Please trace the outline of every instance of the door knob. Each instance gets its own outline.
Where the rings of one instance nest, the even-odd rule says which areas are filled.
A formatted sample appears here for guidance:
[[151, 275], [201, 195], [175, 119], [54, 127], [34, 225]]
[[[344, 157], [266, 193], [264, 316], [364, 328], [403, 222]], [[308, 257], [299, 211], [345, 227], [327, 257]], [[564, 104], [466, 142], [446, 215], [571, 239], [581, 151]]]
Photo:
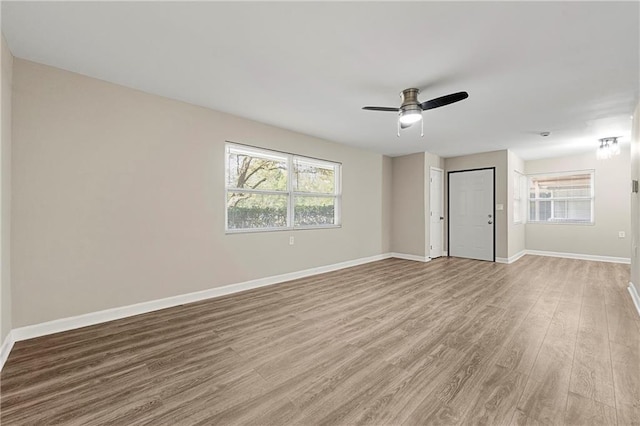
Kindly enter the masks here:
[[492, 216], [492, 214], [489, 214], [488, 217], [491, 218]]
[[440, 216], [440, 220], [444, 220], [444, 217]]
[[490, 220], [489, 219], [488, 224], [492, 224], [494, 223]]

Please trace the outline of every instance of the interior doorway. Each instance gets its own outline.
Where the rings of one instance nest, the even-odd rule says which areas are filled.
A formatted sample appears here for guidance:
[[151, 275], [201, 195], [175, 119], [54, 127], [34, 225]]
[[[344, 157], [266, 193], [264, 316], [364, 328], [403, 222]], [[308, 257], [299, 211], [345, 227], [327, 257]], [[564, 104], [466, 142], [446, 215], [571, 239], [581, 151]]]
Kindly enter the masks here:
[[442, 169], [431, 167], [430, 172], [430, 243], [429, 257], [432, 259], [443, 256], [444, 222], [444, 208], [443, 210], [444, 201], [443, 197], [444, 193], [444, 183], [443, 176], [444, 172]]

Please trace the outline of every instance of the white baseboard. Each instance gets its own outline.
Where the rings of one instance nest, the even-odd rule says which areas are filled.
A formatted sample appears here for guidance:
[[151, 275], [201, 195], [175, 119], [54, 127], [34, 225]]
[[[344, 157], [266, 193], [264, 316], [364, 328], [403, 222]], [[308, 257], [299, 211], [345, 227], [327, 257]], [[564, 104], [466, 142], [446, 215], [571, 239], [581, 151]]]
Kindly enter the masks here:
[[0, 347], [0, 371], [1, 371], [13, 347], [15, 342], [14, 340], [12, 331], [10, 331], [5, 338]]
[[381, 260], [397, 256], [387, 253], [299, 271], [214, 288], [202, 291], [179, 295], [161, 299], [79, 315], [13, 329], [11, 334], [14, 341], [19, 341], [93, 325], [110, 321], [194, 302], [288, 281]]
[[526, 254], [544, 256], [564, 258], [584, 260], [605, 262], [626, 264], [630, 264], [630, 258], [615, 257], [607, 256], [594, 255], [582, 254], [571, 253], [557, 252], [534, 250], [525, 250]]
[[508, 258], [504, 258], [498, 257], [495, 258], [496, 263], [511, 264], [515, 262], [528, 253], [527, 252], [526, 250], [523, 250]]
[[416, 255], [399, 253], [391, 252], [388, 257], [392, 257], [401, 259], [408, 260], [423, 262], [427, 262], [431, 260], [429, 257]]
[[[430, 261], [429, 257], [399, 253], [387, 253], [343, 262], [275, 276], [258, 279], [176, 296], [74, 316], [17, 328], [11, 330], [0, 347], [0, 371], [6, 360], [15, 342], [102, 323], [158, 310], [226, 295], [337, 270], [394, 257], [407, 260], [426, 262]], [[503, 260], [507, 263], [513, 263], [525, 254], [533, 254], [538, 255], [621, 263], [629, 263], [629, 259], [597, 256], [527, 250], [507, 259], [497, 258], [496, 261]], [[640, 314], [640, 300], [632, 284], [629, 289]]]
[[513, 263], [515, 262], [527, 254], [527, 252], [526, 250], [522, 250], [509, 258], [508, 263]]
[[629, 284], [628, 290], [631, 295], [631, 297], [638, 313], [640, 316], [640, 296], [637, 291], [633, 283], [631, 281]]

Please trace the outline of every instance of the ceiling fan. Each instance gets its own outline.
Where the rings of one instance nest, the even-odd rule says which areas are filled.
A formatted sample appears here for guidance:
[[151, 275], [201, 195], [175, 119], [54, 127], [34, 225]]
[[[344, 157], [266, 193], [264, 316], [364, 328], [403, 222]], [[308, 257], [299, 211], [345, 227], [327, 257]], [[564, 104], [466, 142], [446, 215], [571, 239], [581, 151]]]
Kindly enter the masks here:
[[[402, 104], [399, 108], [389, 107], [366, 106], [362, 108], [365, 110], [380, 111], [399, 112], [398, 125], [398, 136], [400, 136], [400, 129], [404, 129], [419, 121], [422, 121], [422, 113], [423, 111], [440, 107], [454, 103], [468, 98], [468, 93], [463, 91], [436, 98], [420, 103], [417, 98], [420, 91], [415, 88], [410, 88], [402, 91], [400, 95], [402, 100]], [[425, 135], [422, 128], [421, 136]]]

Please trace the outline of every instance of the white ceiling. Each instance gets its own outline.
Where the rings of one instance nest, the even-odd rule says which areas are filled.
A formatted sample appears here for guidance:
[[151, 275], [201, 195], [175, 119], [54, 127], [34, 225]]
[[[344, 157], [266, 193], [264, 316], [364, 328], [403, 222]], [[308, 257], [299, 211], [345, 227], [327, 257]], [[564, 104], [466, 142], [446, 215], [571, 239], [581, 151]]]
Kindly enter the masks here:
[[[587, 2], [379, 2], [259, 3], [101, 2], [2, 2], [2, 30], [15, 56], [334, 141], [396, 156], [425, 150], [446, 157], [508, 148], [525, 159], [556, 156], [595, 149], [597, 137], [624, 135], [628, 142], [633, 108], [639, 97], [639, 3]], [[360, 110], [364, 105], [399, 106], [399, 91], [409, 87], [421, 88], [420, 101], [463, 90], [470, 92], [470, 99], [438, 109], [424, 112], [424, 139], [416, 125], [396, 137], [396, 114]], [[537, 135], [544, 130], [553, 132], [547, 139]]]

